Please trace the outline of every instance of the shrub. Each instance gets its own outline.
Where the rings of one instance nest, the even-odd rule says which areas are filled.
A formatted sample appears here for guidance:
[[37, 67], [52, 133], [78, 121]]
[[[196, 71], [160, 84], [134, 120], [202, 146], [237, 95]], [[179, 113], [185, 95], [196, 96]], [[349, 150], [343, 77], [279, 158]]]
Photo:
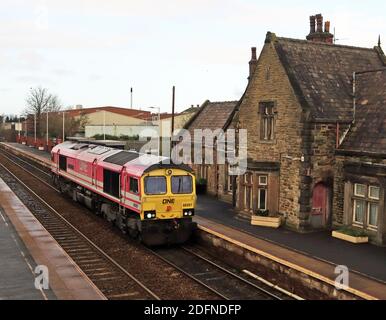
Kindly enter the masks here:
[[345, 227], [338, 230], [337, 231], [344, 234], [355, 237], [366, 237], [367, 235], [364, 231], [360, 229], [356, 229], [349, 227]]
[[257, 210], [255, 213], [256, 216], [267, 217], [269, 216], [269, 210]]

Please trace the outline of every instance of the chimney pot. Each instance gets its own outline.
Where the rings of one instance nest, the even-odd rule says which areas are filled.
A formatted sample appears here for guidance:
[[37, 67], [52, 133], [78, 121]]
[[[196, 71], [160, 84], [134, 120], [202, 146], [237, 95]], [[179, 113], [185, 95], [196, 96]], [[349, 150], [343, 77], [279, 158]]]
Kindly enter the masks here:
[[[324, 25], [324, 32], [323, 29], [323, 18], [322, 14], [318, 14], [310, 17], [311, 30], [310, 34], [306, 37], [307, 40], [315, 42], [320, 42], [324, 43], [333, 44], [334, 42], [334, 37], [330, 32], [330, 28], [331, 26], [330, 21], [326, 21]], [[317, 27], [316, 32], [315, 29], [315, 21], [316, 19]]]
[[256, 68], [257, 64], [256, 47], [252, 47], [251, 49], [252, 53], [251, 60], [249, 62], [249, 78], [250, 80]]
[[251, 50], [251, 60], [257, 60], [256, 49], [256, 47], [252, 47]]
[[323, 31], [323, 16], [321, 14], [317, 14], [316, 16], [317, 24], [317, 31], [318, 33], [322, 33]]
[[330, 32], [330, 21], [326, 21], [325, 24], [325, 32], [328, 33]]
[[316, 29], [316, 17], [314, 16], [310, 16], [310, 34], [311, 34], [315, 33]]

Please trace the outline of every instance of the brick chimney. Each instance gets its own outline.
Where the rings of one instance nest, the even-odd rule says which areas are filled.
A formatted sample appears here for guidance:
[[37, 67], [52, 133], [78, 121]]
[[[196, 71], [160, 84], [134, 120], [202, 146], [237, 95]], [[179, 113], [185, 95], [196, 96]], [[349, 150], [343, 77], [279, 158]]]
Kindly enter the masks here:
[[251, 78], [256, 68], [257, 64], [257, 58], [256, 51], [256, 47], [252, 47], [251, 50], [251, 60], [249, 62], [249, 79]]
[[320, 14], [318, 14], [314, 16], [310, 16], [310, 32], [308, 36], [307, 35], [307, 40], [315, 42], [317, 42], [333, 44], [333, 40], [334, 38], [333, 34], [330, 33], [330, 21], [326, 21], [324, 25], [324, 31], [323, 28], [323, 16]]
[[321, 33], [323, 32], [323, 16], [321, 14], [317, 14], [316, 16], [317, 28], [316, 32]]

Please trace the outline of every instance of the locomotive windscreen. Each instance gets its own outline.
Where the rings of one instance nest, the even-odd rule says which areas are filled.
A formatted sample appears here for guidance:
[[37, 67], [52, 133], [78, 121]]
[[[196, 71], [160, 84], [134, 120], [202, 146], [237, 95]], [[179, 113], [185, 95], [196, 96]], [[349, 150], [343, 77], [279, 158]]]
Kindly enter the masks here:
[[110, 156], [103, 160], [104, 162], [113, 163], [111, 164], [121, 165], [121, 166], [130, 161], [137, 159], [139, 156], [139, 154], [134, 152], [121, 151], [111, 156]]

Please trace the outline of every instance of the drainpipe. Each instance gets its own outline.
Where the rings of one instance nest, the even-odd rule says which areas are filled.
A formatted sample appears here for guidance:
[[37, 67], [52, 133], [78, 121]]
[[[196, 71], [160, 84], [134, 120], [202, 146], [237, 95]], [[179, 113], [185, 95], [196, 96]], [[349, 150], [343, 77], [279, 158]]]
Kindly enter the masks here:
[[338, 148], [340, 143], [339, 139], [340, 131], [340, 125], [338, 121], [336, 124], [336, 149]]

